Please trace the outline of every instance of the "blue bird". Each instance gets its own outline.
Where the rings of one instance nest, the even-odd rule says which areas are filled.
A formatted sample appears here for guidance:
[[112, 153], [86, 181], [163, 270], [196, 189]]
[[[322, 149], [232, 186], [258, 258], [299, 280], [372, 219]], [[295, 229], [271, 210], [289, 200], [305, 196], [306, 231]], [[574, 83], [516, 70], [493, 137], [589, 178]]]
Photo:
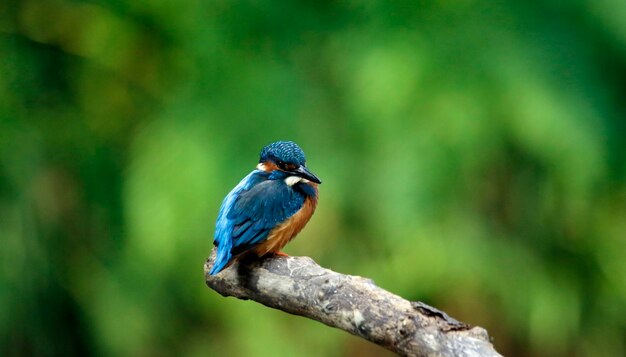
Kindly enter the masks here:
[[225, 198], [221, 206], [217, 220], [214, 241], [217, 251], [216, 258], [210, 274], [215, 275], [224, 269], [235, 259], [244, 255], [251, 254], [261, 257], [271, 253], [285, 256], [280, 250], [304, 228], [317, 207], [319, 178], [307, 169], [304, 151], [292, 141], [278, 141], [264, 147], [261, 152], [259, 162], [255, 169], [242, 180]]

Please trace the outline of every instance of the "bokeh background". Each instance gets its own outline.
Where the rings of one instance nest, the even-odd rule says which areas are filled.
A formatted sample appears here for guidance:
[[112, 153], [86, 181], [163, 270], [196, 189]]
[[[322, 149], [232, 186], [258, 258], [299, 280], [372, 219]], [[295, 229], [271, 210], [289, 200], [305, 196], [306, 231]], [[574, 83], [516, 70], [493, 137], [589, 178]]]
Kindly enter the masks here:
[[278, 139], [295, 141], [306, 151], [309, 168], [323, 179], [319, 209], [306, 229], [285, 251], [291, 255], [307, 255], [334, 271], [371, 277], [377, 284], [408, 299], [425, 301], [461, 320], [488, 328], [497, 349], [507, 356], [625, 356], [626, 348], [626, 2], [622, 0], [534, 1], [267, 1], [5, 0], [0, 7], [0, 356], [388, 356], [385, 350], [324, 325], [249, 302], [221, 297], [203, 285], [203, 264], [211, 248], [214, 221], [223, 196], [255, 166], [261, 146]]

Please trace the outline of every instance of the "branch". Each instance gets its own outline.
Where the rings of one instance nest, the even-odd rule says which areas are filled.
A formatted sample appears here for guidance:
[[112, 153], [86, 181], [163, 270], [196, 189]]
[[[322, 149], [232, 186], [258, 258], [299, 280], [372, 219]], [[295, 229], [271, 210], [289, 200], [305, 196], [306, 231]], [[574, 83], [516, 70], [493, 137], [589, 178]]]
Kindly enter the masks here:
[[313, 319], [363, 338], [404, 356], [501, 356], [493, 348], [486, 330], [480, 327], [473, 327], [449, 317], [446, 313], [420, 302], [411, 302], [376, 286], [371, 280], [356, 276], [344, 275], [321, 267], [308, 257], [284, 257], [278, 256], [237, 262], [214, 277], [208, 274], [215, 258], [214, 251], [204, 265], [206, 284], [225, 297], [230, 296], [245, 300], [249, 299], [279, 310]]

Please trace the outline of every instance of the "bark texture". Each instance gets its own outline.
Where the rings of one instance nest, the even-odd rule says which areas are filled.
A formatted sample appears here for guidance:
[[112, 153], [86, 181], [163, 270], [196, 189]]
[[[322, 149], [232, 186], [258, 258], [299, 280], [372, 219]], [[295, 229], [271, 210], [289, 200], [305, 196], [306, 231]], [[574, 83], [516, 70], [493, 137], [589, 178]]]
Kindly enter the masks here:
[[238, 262], [213, 277], [208, 274], [215, 256], [214, 251], [204, 266], [206, 285], [224, 296], [231, 296], [245, 300], [250, 299], [270, 307], [313, 319], [363, 338], [404, 356], [501, 356], [493, 348], [486, 330], [480, 327], [473, 327], [450, 317], [444, 312], [420, 302], [411, 302], [376, 286], [371, 280], [356, 276], [344, 275], [321, 267], [308, 257], [286, 257], [278, 256], [261, 259]]

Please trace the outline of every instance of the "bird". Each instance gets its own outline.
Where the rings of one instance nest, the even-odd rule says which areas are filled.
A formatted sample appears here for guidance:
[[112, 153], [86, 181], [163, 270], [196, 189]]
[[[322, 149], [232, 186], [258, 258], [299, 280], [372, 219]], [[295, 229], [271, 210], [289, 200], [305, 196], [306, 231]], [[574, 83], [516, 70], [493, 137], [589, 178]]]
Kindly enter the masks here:
[[217, 218], [213, 244], [216, 249], [216, 258], [209, 274], [214, 276], [225, 269], [236, 259], [252, 254], [261, 257], [271, 254], [287, 255], [280, 250], [299, 233], [309, 221], [316, 209], [318, 200], [318, 186], [322, 181], [307, 168], [304, 151], [293, 141], [276, 141], [262, 148], [259, 161], [255, 169], [246, 176], [227, 194], [222, 203]]

